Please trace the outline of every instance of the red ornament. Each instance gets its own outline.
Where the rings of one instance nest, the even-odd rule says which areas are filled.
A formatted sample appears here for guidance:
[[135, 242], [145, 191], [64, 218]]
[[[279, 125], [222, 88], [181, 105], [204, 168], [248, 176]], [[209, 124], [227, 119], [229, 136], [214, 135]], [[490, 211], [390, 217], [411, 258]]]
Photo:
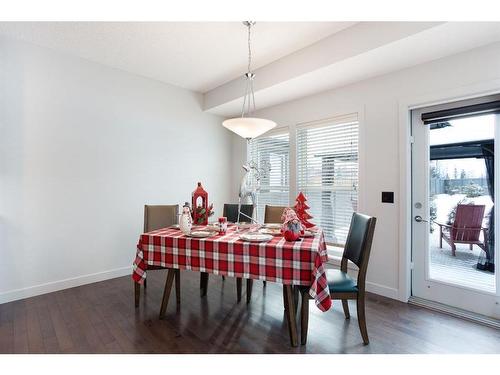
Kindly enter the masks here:
[[308, 201], [302, 192], [300, 192], [296, 199], [296, 203], [294, 207], [295, 212], [296, 212], [298, 217], [301, 222], [306, 228], [310, 228], [315, 226], [316, 225], [308, 221], [313, 218], [306, 210], [311, 208], [304, 202]]
[[208, 223], [209, 212], [208, 201], [208, 194], [203, 188], [199, 181], [197, 187], [194, 192], [193, 190], [192, 197], [192, 210], [193, 220], [194, 224], [201, 225], [207, 225]]
[[297, 241], [300, 237], [301, 232], [297, 232], [290, 230], [286, 230], [283, 235], [286, 241]]

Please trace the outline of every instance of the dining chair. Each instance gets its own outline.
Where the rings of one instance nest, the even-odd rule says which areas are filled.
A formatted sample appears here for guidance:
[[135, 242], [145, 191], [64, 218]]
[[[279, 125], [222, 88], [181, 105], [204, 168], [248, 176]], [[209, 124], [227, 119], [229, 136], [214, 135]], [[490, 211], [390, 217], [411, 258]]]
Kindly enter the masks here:
[[[223, 209], [223, 216], [227, 218], [228, 222], [237, 223], [238, 221], [238, 204], [224, 204]], [[244, 222], [247, 223], [251, 221], [248, 217], [253, 217], [253, 213], [254, 207], [250, 204], [241, 205], [241, 212], [247, 216], [240, 215], [240, 222]]]
[[[238, 204], [229, 204], [225, 203], [223, 207], [223, 216], [227, 218], [228, 222], [236, 223], [238, 220]], [[209, 274], [207, 273], [201, 273], [200, 283], [201, 295], [204, 296], [207, 294]], [[241, 302], [242, 288], [242, 278], [236, 278], [237, 302]], [[247, 205], [241, 205], [241, 210], [246, 216], [252, 217], [254, 207], [251, 205], [245, 204]], [[247, 302], [249, 302], [249, 298], [248, 295], [251, 294], [251, 287], [252, 289], [251, 281], [247, 280]], [[244, 216], [240, 216], [240, 222], [249, 222], [250, 220]], [[225, 280], [224, 275], [221, 279]]]
[[[286, 206], [279, 206], [265, 205], [264, 220], [264, 224], [269, 224], [282, 223], [281, 217]], [[251, 295], [253, 284], [253, 279], [247, 279], [247, 303], [249, 303], [251, 299]], [[283, 287], [283, 295], [285, 299], [285, 287]], [[267, 286], [266, 281], [263, 281], [263, 287]]]
[[[341, 300], [346, 320], [350, 318], [348, 300], [357, 300], [357, 314], [359, 327], [364, 344], [367, 345], [369, 341], [366, 324], [365, 309], [365, 285], [367, 269], [376, 222], [376, 218], [358, 213], [354, 213], [352, 217], [348, 234], [341, 262], [340, 269], [327, 269], [326, 273], [331, 300]], [[302, 345], [306, 344], [307, 338], [309, 307], [309, 288], [302, 288], [301, 325], [301, 341]], [[348, 275], [347, 271], [348, 267], [348, 261], [350, 261], [358, 267], [358, 274], [356, 279]]]
[[282, 223], [281, 217], [285, 208], [288, 208], [285, 206], [279, 206], [265, 205], [264, 222], [265, 223]]
[[[168, 227], [177, 223], [178, 221], [178, 205], [144, 205], [144, 233], [146, 233], [158, 229]], [[178, 304], [180, 302], [180, 270], [175, 270], [176, 299]], [[135, 292], [135, 307], [138, 307], [140, 296], [140, 284], [134, 282]], [[147, 269], [149, 271], [154, 270], [165, 269], [164, 267], [158, 266], [153, 266], [149, 265]], [[147, 280], [144, 280], [144, 288], [147, 288]]]

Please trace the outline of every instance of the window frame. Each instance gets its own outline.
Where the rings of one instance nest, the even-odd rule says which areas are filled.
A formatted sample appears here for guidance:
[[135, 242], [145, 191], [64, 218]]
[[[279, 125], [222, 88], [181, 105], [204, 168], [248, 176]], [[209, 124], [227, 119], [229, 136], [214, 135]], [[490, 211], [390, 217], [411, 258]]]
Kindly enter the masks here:
[[[365, 106], [355, 107], [349, 107], [325, 114], [325, 116], [312, 120], [306, 117], [298, 118], [296, 122], [280, 125], [274, 129], [263, 134], [262, 137], [288, 132], [289, 136], [289, 160], [290, 164], [289, 169], [289, 204], [295, 201], [298, 194], [297, 171], [297, 128], [304, 126], [320, 126], [325, 123], [348, 116], [352, 114], [357, 114], [358, 128], [358, 212], [366, 212], [365, 200], [366, 190], [365, 177], [366, 169], [365, 165], [366, 161], [365, 154], [365, 135], [366, 131], [365, 124]], [[342, 257], [343, 252], [343, 248], [338, 246], [327, 244], [328, 255], [337, 258]], [[250, 149], [247, 153], [249, 156]]]
[[[256, 140], [269, 137], [283, 135], [287, 134], [289, 143], [288, 147], [289, 151], [288, 162], [288, 191], [289, 195], [287, 204], [290, 205], [291, 200], [290, 199], [291, 194], [292, 178], [291, 168], [293, 164], [292, 163], [292, 154], [291, 150], [292, 146], [291, 139], [291, 132], [289, 126], [281, 126], [273, 129], [263, 134], [258, 137], [254, 138]], [[247, 160], [251, 161], [251, 144], [247, 142]], [[259, 201], [259, 197], [257, 197], [257, 204]]]

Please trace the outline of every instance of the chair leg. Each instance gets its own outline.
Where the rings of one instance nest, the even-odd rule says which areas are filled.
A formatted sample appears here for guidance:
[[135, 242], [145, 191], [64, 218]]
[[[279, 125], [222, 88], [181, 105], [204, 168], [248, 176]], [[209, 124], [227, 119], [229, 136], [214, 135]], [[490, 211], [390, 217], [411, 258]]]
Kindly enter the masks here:
[[145, 289], [147, 288], [147, 279], [145, 279], [143, 284]]
[[452, 256], [456, 256], [456, 246], [452, 241], [451, 246], [452, 252]]
[[202, 297], [207, 295], [208, 284], [209, 274], [205, 272], [202, 272], [200, 276], [200, 280], [201, 296]]
[[473, 244], [470, 244], [469, 247], [472, 252], [473, 249]]
[[251, 279], [247, 279], [246, 284], [246, 302], [250, 304], [252, 291], [253, 284], [253, 280]]
[[263, 281], [263, 287], [266, 287], [267, 283], [266, 281]]
[[160, 319], [164, 318], [165, 313], [168, 303], [170, 294], [174, 280], [175, 276], [175, 270], [169, 268], [168, 272], [165, 285], [160, 312]]
[[305, 345], [307, 342], [308, 325], [309, 315], [309, 295], [308, 290], [309, 289], [305, 288], [302, 292], [301, 311], [301, 345]]
[[364, 295], [360, 294], [358, 294], [357, 303], [357, 312], [359, 328], [363, 339], [364, 344], [366, 345], [370, 342], [369, 341], [366, 324], [365, 309], [365, 301]]
[[237, 302], [239, 303], [241, 301], [242, 287], [242, 278], [238, 278], [236, 279], [237, 295]]
[[133, 280], [134, 285], [134, 289], [135, 307], [137, 308], [139, 306], [140, 294], [140, 284], [134, 281]]
[[347, 299], [343, 299], [342, 302], [342, 304], [345, 316], [346, 319], [350, 319], [350, 315], [349, 310], [348, 301]]
[[222, 281], [225, 281], [225, 277], [226, 276], [222, 275]]
[[181, 298], [181, 294], [180, 287], [181, 289], [180, 278], [180, 270], [176, 269], [178, 270], [175, 270], [175, 285], [176, 297], [176, 301], [177, 305], [180, 305]]

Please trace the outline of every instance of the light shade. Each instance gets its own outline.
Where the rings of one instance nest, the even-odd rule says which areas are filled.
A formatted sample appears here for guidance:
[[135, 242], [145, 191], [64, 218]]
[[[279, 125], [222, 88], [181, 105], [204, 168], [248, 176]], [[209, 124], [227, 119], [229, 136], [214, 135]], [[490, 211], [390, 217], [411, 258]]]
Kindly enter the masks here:
[[241, 117], [237, 118], [234, 118], [223, 121], [222, 125], [226, 128], [232, 131], [242, 137], [248, 139], [252, 139], [257, 137], [261, 135], [275, 127], [276, 123], [270, 120], [258, 118], [246, 117]]

